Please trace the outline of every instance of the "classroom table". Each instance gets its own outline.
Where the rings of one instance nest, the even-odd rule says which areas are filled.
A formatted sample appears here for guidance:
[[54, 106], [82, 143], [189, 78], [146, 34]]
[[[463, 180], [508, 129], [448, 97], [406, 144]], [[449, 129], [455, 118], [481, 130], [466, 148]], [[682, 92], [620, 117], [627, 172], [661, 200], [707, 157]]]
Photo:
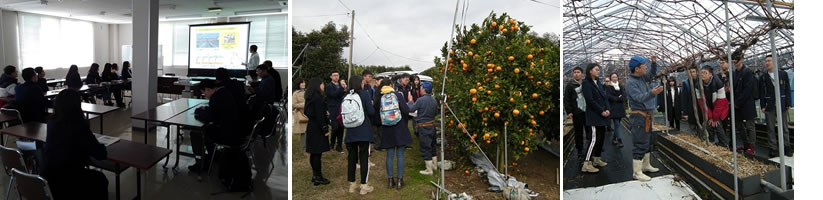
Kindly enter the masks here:
[[145, 129], [147, 134], [144, 134], [144, 143], [147, 143], [148, 139], [148, 123], [152, 122], [164, 124], [166, 120], [186, 111], [192, 108], [207, 102], [209, 101], [205, 99], [201, 99], [181, 98], [174, 101], [166, 103], [133, 116], [132, 115], [132, 119], [143, 120]]
[[[62, 90], [66, 89], [68, 88], [62, 88], [60, 89], [50, 90], [46, 92], [45, 96], [48, 98], [52, 98], [59, 94]], [[77, 90], [82, 93], [83, 93], [94, 87], [91, 87], [87, 85], [83, 85], [82, 87]]]
[[[105, 117], [101, 117], [105, 114], [115, 111], [119, 109], [119, 107], [107, 106], [106, 105], [94, 104], [82, 102], [81, 107], [82, 111], [86, 114], [86, 119], [90, 119], [94, 118], [90, 116], [96, 115], [99, 116], [100, 120], [100, 134], [104, 134], [103, 133], [104, 124], [103, 119]], [[53, 114], [53, 108], [48, 108], [48, 113]]]
[[[201, 130], [205, 127], [206, 124], [196, 119], [195, 118], [195, 112], [199, 107], [198, 105], [187, 110], [186, 111], [164, 121], [170, 125], [174, 125], [178, 127], [178, 133], [180, 133], [181, 127], [190, 129]], [[181, 154], [188, 156], [194, 157], [193, 154], [184, 153], [180, 151], [181, 142], [180, 142], [179, 138], [176, 144], [176, 161], [173, 169], [176, 169], [178, 166]]]
[[[107, 157], [106, 161], [100, 161], [92, 159], [91, 165], [112, 172], [116, 173], [116, 195], [118, 200], [120, 199], [120, 173], [129, 167], [135, 167], [137, 175], [137, 194], [135, 199], [141, 199], [141, 170], [147, 170], [151, 168], [162, 159], [170, 155], [171, 150], [162, 148], [152, 145], [142, 144], [127, 140], [121, 139], [107, 147]], [[20, 138], [33, 140], [45, 143], [47, 136], [47, 124], [39, 122], [30, 122], [10, 127], [0, 130], [0, 134], [14, 136]]]

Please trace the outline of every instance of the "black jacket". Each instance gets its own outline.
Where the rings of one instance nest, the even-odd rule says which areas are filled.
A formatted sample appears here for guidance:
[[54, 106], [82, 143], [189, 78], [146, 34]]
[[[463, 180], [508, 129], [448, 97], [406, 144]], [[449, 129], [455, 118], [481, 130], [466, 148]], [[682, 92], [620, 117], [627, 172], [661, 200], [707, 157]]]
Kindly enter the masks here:
[[313, 97], [306, 99], [304, 114], [308, 117], [308, 122], [306, 130], [306, 152], [311, 153], [322, 153], [330, 150], [329, 140], [325, 133], [328, 132], [329, 120], [326, 114], [327, 108], [321, 94], [315, 93]]
[[39, 122], [44, 122], [47, 115], [47, 108], [51, 106], [51, 102], [45, 97], [45, 93], [36, 83], [30, 82], [25, 82], [24, 84], [18, 85], [15, 89], [15, 103], [18, 107], [24, 122], [30, 122], [34, 121]]
[[81, 88], [84, 84], [84, 83], [80, 77], [80, 75], [78, 74], [68, 74], [66, 78], [66, 85], [70, 88]]
[[579, 87], [582, 85], [581, 84], [573, 80], [569, 81], [565, 84], [563, 100], [564, 109], [566, 113], [570, 113], [574, 114], [583, 113], [584, 111], [578, 108], [577, 101], [578, 96], [575, 90], [575, 88]]
[[325, 87], [326, 100], [325, 103], [327, 107], [327, 110], [329, 114], [329, 118], [334, 121], [336, 121], [336, 117], [340, 114], [340, 108], [344, 95], [344, 90], [341, 86], [332, 83], [328, 83]]
[[[682, 116], [681, 111], [682, 106], [681, 103], [681, 93], [680, 88], [675, 87], [674, 94], [671, 93], [671, 87], [666, 85], [665, 92], [661, 92], [658, 96], [658, 111], [662, 113], [665, 112], [664, 107], [668, 106], [667, 108], [668, 110], [669, 120], [672, 120], [672, 117], [677, 117], [674, 119], [678, 119]], [[666, 103], [664, 105], [664, 93], [666, 93], [665, 98]], [[672, 97], [674, 97], [674, 101], [672, 101]]]
[[[776, 105], [774, 96], [775, 96], [774, 84], [773, 83], [774, 81], [769, 74], [764, 73], [760, 79], [760, 86], [761, 92], [760, 92], [762, 99], [760, 100], [761, 108], [766, 108], [767, 112], [775, 111], [775, 105]], [[780, 99], [782, 106], [781, 107], [782, 111], [786, 111], [788, 106], [792, 106], [791, 97], [792, 96], [790, 82], [789, 78], [788, 73], [782, 70], [779, 70], [779, 84], [781, 99]]]
[[89, 75], [88, 73], [84, 82], [86, 84], [100, 84], [98, 83], [102, 82], [102, 77], [96, 72], [89, 72]]
[[623, 95], [624, 87], [621, 87], [621, 90], [617, 90], [612, 86], [605, 86], [606, 92], [611, 110], [610, 109], [611, 114], [610, 114], [609, 118], [621, 118], [626, 116], [624, 103], [627, 98]]
[[203, 122], [209, 124], [206, 128], [208, 133], [222, 143], [232, 145], [238, 145], [243, 143], [243, 138], [249, 134], [250, 134], [250, 128], [240, 120], [237, 105], [233, 96], [230, 90], [220, 86], [211, 96], [209, 99], [208, 106], [204, 109], [197, 108], [195, 111], [195, 118]]
[[736, 119], [741, 120], [753, 120], [756, 115], [754, 99], [753, 94], [755, 87], [754, 87], [757, 83], [754, 77], [754, 73], [748, 68], [744, 65], [740, 70], [735, 69], [733, 74], [734, 82], [734, 103], [733, 107], [736, 111]]
[[58, 127], [54, 121], [49, 120], [47, 127], [47, 140], [43, 152], [44, 156], [43, 175], [48, 179], [69, 173], [75, 172], [84, 169], [89, 163], [89, 157], [101, 160], [106, 159], [107, 155], [106, 147], [98, 142], [90, 129], [88, 122], [81, 116], [76, 116], [80, 119], [75, 123], [66, 124], [70, 127]]
[[49, 86], [48, 88], [47, 80], [44, 78], [38, 78], [38, 82], [37, 83], [38, 85], [44, 93], [48, 91], [49, 91]]
[[582, 86], [583, 95], [586, 101], [586, 126], [607, 126], [609, 122], [608, 117], [604, 117], [601, 115], [602, 111], [611, 110], [609, 103], [608, 103], [606, 95], [602, 85], [599, 80], [583, 80]]

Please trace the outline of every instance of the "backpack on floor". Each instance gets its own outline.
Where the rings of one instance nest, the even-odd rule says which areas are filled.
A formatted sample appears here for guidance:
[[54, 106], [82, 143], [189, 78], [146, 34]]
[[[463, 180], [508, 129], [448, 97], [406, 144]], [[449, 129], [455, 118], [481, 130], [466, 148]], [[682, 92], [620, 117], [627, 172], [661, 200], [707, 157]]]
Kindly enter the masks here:
[[398, 98], [395, 93], [389, 93], [383, 95], [380, 100], [381, 106], [380, 112], [381, 124], [385, 126], [392, 126], [398, 124], [402, 117], [401, 112], [399, 108]]
[[359, 95], [352, 90], [350, 90], [349, 94], [345, 96], [341, 105], [341, 117], [343, 125], [347, 128], [354, 128], [359, 126], [363, 124], [365, 117], [361, 100]]

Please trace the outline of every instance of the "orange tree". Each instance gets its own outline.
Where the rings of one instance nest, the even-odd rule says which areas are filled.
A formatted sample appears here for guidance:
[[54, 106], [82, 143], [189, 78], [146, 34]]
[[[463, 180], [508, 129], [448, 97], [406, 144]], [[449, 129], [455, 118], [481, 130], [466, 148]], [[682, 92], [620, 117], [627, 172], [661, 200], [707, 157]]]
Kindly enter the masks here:
[[[473, 24], [469, 27], [458, 27], [456, 37], [452, 38], [453, 46], [448, 50], [446, 45], [441, 49], [442, 57], [435, 58], [435, 68], [427, 71], [434, 77], [437, 88], [434, 93], [439, 95], [445, 64], [449, 65], [446, 82], [447, 104], [460, 119], [459, 123], [450, 113], [446, 121], [448, 133], [457, 135], [460, 150], [477, 151], [476, 147], [470, 143], [475, 140], [486, 153], [495, 153], [503, 144], [504, 124], [507, 125], [509, 149], [516, 160], [534, 150], [538, 144], [546, 141], [545, 137], [538, 137], [539, 133], [552, 134], [559, 128], [557, 117], [559, 114], [555, 108], [559, 103], [559, 90], [554, 88], [558, 87], [559, 47], [556, 40], [529, 34], [530, 26], [505, 14], [498, 16], [493, 12], [480, 24]], [[446, 54], [450, 54], [449, 60], [444, 60]]]

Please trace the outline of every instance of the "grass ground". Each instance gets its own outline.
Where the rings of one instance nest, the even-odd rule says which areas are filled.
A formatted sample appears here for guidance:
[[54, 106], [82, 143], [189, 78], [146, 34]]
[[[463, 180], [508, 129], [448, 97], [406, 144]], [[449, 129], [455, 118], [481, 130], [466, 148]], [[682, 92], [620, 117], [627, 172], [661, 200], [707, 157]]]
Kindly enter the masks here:
[[[369, 184], [376, 189], [371, 193], [363, 196], [358, 193], [348, 193], [347, 168], [347, 153], [343, 154], [333, 151], [324, 153], [322, 161], [324, 176], [331, 181], [330, 185], [313, 186], [311, 182], [311, 168], [308, 161], [308, 156], [301, 149], [299, 136], [293, 137], [292, 176], [292, 196], [294, 200], [303, 199], [432, 199], [432, 193], [437, 190], [429, 181], [437, 182], [440, 176], [425, 176], [417, 172], [425, 168], [418, 149], [417, 138], [413, 135], [412, 149], [407, 149], [405, 155], [405, 162], [404, 179], [407, 185], [401, 191], [387, 188], [385, 164], [386, 152], [375, 152], [369, 160], [375, 164], [369, 173]], [[542, 150], [527, 156], [518, 161], [518, 166], [510, 168], [510, 174], [519, 180], [529, 184], [529, 188], [541, 194], [537, 199], [559, 199], [559, 186], [556, 182], [560, 163], [559, 159]], [[458, 193], [464, 192], [478, 199], [503, 199], [501, 193], [487, 192], [488, 184], [485, 177], [480, 176], [473, 170], [473, 165], [465, 161], [454, 160], [458, 162], [456, 169], [446, 172], [447, 190]], [[463, 172], [467, 169], [472, 172], [468, 175]], [[447, 159], [452, 160], [451, 156], [447, 153]], [[359, 182], [359, 169], [356, 174]]]

